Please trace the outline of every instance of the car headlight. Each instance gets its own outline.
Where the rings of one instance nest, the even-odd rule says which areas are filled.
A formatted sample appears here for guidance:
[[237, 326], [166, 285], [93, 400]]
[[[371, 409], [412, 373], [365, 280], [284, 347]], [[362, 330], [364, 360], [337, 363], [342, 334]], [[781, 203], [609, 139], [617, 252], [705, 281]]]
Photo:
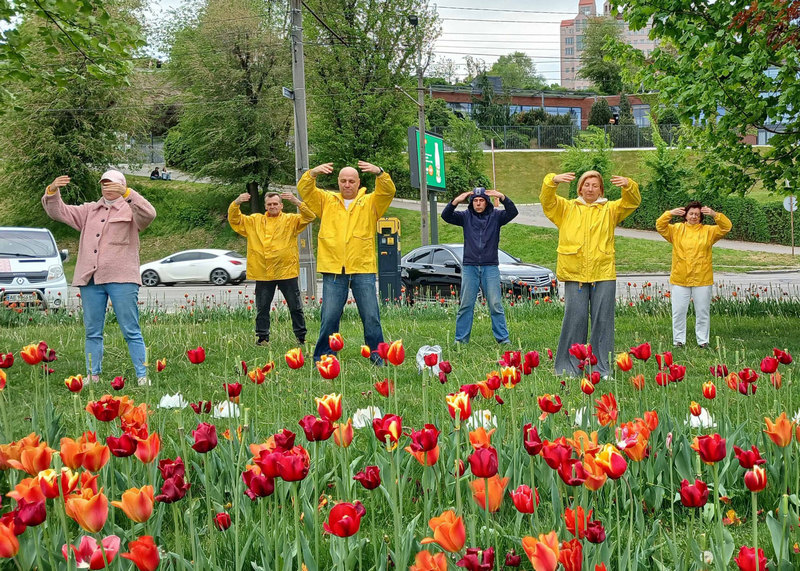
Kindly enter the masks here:
[[60, 279], [64, 275], [62, 265], [54, 265], [49, 267], [48, 272], [47, 281], [54, 281]]
[[508, 275], [503, 277], [503, 281], [507, 282], [508, 283], [515, 283], [519, 280], [518, 276], [512, 275]]
[[555, 281], [556, 277], [555, 277], [554, 273], [550, 272], [549, 273], [549, 278], [551, 282]]

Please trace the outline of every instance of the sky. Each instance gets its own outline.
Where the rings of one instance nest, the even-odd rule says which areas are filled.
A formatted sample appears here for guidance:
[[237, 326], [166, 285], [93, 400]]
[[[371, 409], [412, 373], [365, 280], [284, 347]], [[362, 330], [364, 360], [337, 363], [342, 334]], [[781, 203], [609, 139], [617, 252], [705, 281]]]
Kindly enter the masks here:
[[[464, 56], [469, 55], [483, 60], [488, 68], [499, 56], [520, 50], [532, 58], [539, 73], [544, 76], [548, 84], [558, 82], [560, 78], [559, 43], [559, 29], [561, 20], [573, 18], [577, 14], [578, 0], [469, 0], [440, 0], [436, 4], [442, 25], [442, 34], [436, 44], [435, 52], [439, 58], [451, 58], [456, 64], [459, 77], [465, 75]], [[184, 0], [153, 0], [152, 18], [158, 18], [164, 9], [181, 5]], [[602, 13], [603, 0], [595, 0], [598, 13]]]

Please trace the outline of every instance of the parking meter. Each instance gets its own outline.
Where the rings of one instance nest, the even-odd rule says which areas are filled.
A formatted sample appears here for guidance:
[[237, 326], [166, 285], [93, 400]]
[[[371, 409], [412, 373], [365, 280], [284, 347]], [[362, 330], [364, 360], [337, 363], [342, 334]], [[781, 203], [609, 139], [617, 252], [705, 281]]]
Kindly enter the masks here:
[[385, 303], [400, 300], [401, 294], [400, 261], [401, 257], [400, 240], [400, 222], [398, 218], [384, 217], [377, 220], [378, 248], [378, 267], [379, 293], [381, 301]]

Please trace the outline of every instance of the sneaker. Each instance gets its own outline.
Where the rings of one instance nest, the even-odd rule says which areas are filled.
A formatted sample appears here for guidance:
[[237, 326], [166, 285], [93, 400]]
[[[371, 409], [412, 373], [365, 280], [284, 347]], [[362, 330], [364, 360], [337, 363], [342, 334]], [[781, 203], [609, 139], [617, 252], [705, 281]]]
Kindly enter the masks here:
[[151, 383], [150, 379], [146, 376], [140, 376], [142, 377], [138, 377], [137, 381], [139, 386], [149, 386], [152, 384]]
[[269, 345], [269, 341], [268, 338], [264, 337], [259, 337], [254, 345], [264, 347]]
[[680, 342], [676, 342], [675, 344], [674, 342], [674, 347], [679, 348], [680, 348], [684, 347], [684, 343]]
[[699, 344], [699, 348], [704, 349], [709, 347], [709, 344], [707, 343], [701, 343], [703, 344]]
[[510, 346], [512, 344], [510, 340], [511, 339], [506, 339], [502, 341], [498, 341], [498, 344], [501, 345], [508, 345]]
[[92, 374], [91, 376], [90, 374], [89, 381], [92, 383], [100, 383], [100, 376], [97, 374]]

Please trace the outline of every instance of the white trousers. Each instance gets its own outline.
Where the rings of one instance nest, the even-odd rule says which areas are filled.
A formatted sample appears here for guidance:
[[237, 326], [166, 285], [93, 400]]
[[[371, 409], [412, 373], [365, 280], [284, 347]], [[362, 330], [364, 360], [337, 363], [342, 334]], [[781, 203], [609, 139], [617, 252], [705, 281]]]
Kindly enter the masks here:
[[697, 343], [701, 345], [709, 342], [710, 328], [710, 307], [712, 292], [712, 286], [686, 287], [672, 284], [671, 289], [672, 322], [673, 326], [673, 343], [686, 343], [686, 320], [689, 303], [693, 300], [696, 317], [695, 328]]

